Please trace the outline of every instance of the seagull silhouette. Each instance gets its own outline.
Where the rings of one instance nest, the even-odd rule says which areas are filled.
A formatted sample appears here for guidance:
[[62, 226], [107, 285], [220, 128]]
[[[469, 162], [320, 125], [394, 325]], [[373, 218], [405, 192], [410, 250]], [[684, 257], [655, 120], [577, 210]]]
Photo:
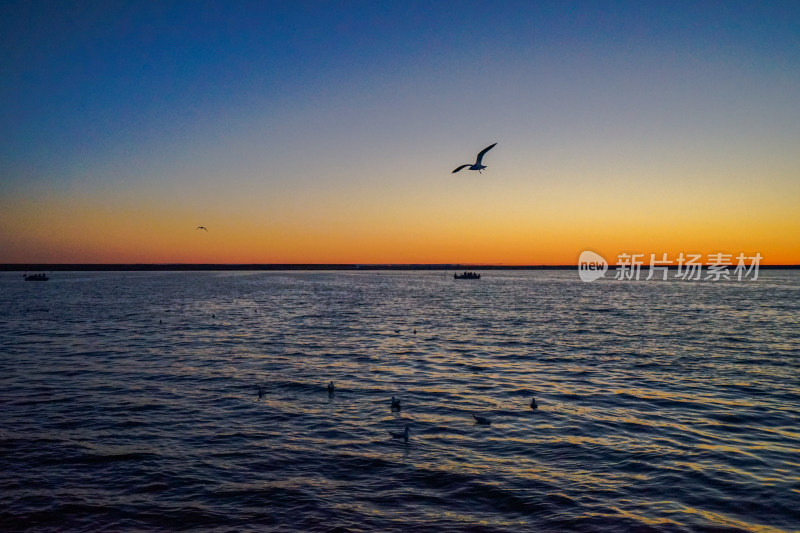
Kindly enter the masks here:
[[535, 397], [532, 397], [530, 405], [531, 409], [537, 409], [538, 407]]
[[392, 395], [391, 406], [391, 410], [401, 410], [401, 402], [393, 396]]
[[332, 396], [334, 394], [335, 388], [333, 382], [334, 381], [330, 381], [327, 387], [328, 392], [329, 396]]
[[482, 160], [484, 155], [498, 143], [494, 143], [484, 149], [478, 153], [477, 158], [475, 163], [471, 165], [469, 164], [465, 164], [458, 167], [451, 172], [454, 173], [458, 172], [461, 170], [468, 167], [469, 170], [477, 170], [481, 174], [481, 170], [487, 168], [485, 165], [482, 165]]
[[392, 437], [398, 439], [403, 439], [407, 444], [409, 437], [409, 426], [407, 425], [406, 424], [404, 432], [400, 433], [394, 432], [389, 432]]
[[203, 226], [199, 226], [195, 229], [197, 230], [201, 229], [207, 232], [208, 232], [207, 228]]
[[480, 416], [476, 416], [473, 412], [472, 415], [476, 421], [477, 424], [486, 425], [491, 425], [491, 421], [487, 418]]

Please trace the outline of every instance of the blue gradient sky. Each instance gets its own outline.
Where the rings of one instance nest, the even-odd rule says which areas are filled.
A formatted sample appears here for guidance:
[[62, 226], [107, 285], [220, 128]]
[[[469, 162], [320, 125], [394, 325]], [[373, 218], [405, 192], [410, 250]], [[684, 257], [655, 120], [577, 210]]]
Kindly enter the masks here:
[[[800, 262], [800, 209], [800, 3], [794, 2], [92, 2], [9, 2], [0, 3], [0, 262], [398, 262], [572, 263], [582, 249], [591, 248], [612, 256], [618, 252], [761, 252], [770, 263]], [[481, 176], [449, 174], [493, 141], [499, 144], [485, 159], [490, 168]], [[196, 224], [210, 227], [208, 236], [193, 234]]]

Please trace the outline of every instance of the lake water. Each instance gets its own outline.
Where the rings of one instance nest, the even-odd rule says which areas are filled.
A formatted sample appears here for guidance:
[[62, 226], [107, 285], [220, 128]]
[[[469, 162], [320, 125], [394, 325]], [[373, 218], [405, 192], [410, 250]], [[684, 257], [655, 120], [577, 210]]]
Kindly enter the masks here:
[[[49, 282], [23, 282], [21, 273], [0, 273], [0, 530], [400, 531], [788, 531], [800, 529], [800, 271], [761, 271], [757, 281], [580, 281], [576, 271], [485, 271], [480, 281], [456, 281], [443, 272], [53, 272]], [[410, 427], [408, 444], [389, 435]], [[390, 410], [391, 396], [402, 399], [402, 411]], [[489, 426], [476, 424], [471, 413], [492, 419]], [[330, 397], [325, 386], [332, 380], [337, 388]], [[540, 408], [528, 407], [534, 395]]]

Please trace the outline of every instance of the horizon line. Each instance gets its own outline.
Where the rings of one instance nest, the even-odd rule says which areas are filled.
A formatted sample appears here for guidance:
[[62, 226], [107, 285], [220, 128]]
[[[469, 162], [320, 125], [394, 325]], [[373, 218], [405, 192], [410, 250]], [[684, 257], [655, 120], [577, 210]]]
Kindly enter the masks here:
[[[576, 270], [580, 268], [577, 264], [565, 265], [524, 265], [469, 263], [1, 263], [0, 271], [6, 272], [49, 271], [200, 271], [227, 270], [262, 270], [267, 271], [290, 270], [451, 270], [457, 269], [492, 270]], [[759, 269], [800, 269], [800, 264], [760, 264]], [[609, 264], [607, 268], [612, 269], [630, 265]], [[639, 265], [640, 270], [649, 270], [651, 265]], [[677, 269], [679, 265], [664, 265], [671, 269]], [[700, 266], [707, 267], [714, 263], [704, 263]], [[732, 269], [736, 265], [729, 265]]]

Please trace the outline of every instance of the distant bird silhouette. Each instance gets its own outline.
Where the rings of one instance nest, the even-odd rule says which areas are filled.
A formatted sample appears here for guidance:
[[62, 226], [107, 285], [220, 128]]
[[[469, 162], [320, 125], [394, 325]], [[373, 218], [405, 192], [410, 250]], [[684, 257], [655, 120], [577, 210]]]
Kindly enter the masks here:
[[392, 395], [391, 406], [391, 410], [401, 410], [401, 402], [393, 396]]
[[334, 386], [333, 381], [330, 381], [327, 387], [328, 394], [331, 396], [334, 394], [335, 387]]
[[476, 416], [473, 412], [472, 415], [478, 424], [485, 425], [491, 425], [491, 421], [487, 418], [480, 416]]
[[534, 396], [531, 400], [530, 405], [531, 409], [536, 409], [539, 407]]
[[258, 397], [260, 400], [263, 396], [265, 391], [264, 390], [262, 386], [259, 386], [258, 389]]
[[401, 433], [393, 432], [389, 432], [392, 437], [392, 438], [399, 439], [403, 439], [407, 444], [409, 437], [409, 427], [410, 426], [406, 425], [404, 430], [405, 431]]
[[474, 164], [465, 164], [458, 167], [451, 172], [454, 173], [458, 172], [461, 170], [468, 167], [469, 170], [477, 170], [481, 174], [481, 170], [487, 168], [485, 165], [482, 165], [482, 160], [484, 155], [498, 143], [494, 143], [484, 149], [478, 153], [476, 161]]
[[201, 229], [207, 232], [208, 232], [207, 228], [203, 226], [199, 226], [195, 229], [198, 230], [200, 230]]

